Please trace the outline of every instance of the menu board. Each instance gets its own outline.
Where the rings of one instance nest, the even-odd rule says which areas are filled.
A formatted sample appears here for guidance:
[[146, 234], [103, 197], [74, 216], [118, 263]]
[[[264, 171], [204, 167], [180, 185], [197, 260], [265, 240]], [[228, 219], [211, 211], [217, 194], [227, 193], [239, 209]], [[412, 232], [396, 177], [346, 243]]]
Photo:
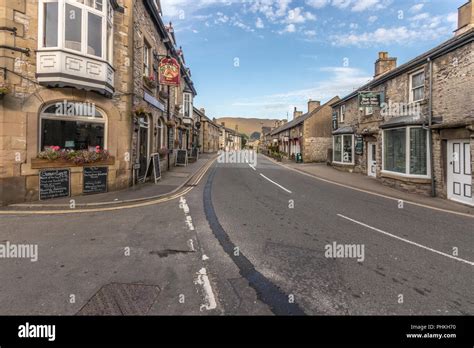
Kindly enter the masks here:
[[364, 139], [362, 135], [356, 135], [355, 138], [355, 153], [358, 155], [363, 155], [364, 143]]
[[176, 161], [176, 166], [187, 166], [188, 162], [188, 154], [187, 150], [177, 150]]
[[40, 200], [44, 200], [63, 197], [70, 197], [70, 169], [52, 169], [50, 170], [41, 170], [39, 173], [39, 196]]
[[99, 193], [103, 193], [107, 192], [108, 167], [84, 167], [83, 174], [83, 193], [86, 194]]

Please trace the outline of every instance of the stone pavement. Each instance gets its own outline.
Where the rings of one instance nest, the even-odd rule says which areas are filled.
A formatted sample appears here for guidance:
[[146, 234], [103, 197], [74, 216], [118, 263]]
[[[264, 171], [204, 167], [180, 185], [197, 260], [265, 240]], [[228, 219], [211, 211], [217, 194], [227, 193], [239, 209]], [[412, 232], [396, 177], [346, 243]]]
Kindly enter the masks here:
[[357, 189], [388, 196], [402, 200], [433, 207], [439, 209], [449, 210], [461, 213], [474, 215], [474, 208], [445, 199], [440, 198], [436, 198], [405, 192], [392, 188], [383, 184], [378, 180], [359, 173], [350, 173], [336, 169], [323, 163], [305, 163], [299, 164], [289, 160], [283, 159], [282, 164], [288, 167], [322, 179], [327, 180], [352, 187]]
[[147, 183], [141, 184], [119, 191], [113, 191], [101, 194], [86, 195], [62, 198], [43, 201], [32, 202], [10, 205], [7, 209], [12, 207], [16, 208], [69, 207], [71, 199], [74, 199], [76, 207], [87, 206], [100, 206], [141, 201], [153, 199], [172, 194], [180, 189], [200, 170], [216, 156], [213, 154], [201, 154], [198, 161], [189, 164], [185, 167], [172, 167], [170, 171], [162, 172], [162, 178], [156, 183], [148, 181]]

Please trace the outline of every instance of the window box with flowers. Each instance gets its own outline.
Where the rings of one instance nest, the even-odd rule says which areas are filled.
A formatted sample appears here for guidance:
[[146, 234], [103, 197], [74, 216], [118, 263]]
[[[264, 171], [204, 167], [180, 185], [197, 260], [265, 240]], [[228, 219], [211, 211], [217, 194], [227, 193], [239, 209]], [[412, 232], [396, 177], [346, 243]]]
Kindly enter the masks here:
[[172, 120], [167, 121], [165, 122], [166, 126], [171, 127], [173, 127], [177, 124]]
[[161, 159], [165, 158], [168, 155], [169, 151], [167, 147], [162, 147], [162, 148], [158, 150], [158, 152], [160, 156]]
[[115, 158], [110, 155], [107, 150], [101, 149], [98, 145], [94, 151], [86, 150], [74, 150], [62, 149], [58, 146], [52, 146], [39, 153], [37, 157], [31, 160], [31, 169], [57, 168], [80, 167], [94, 165], [115, 165]]
[[4, 97], [5, 95], [9, 94], [9, 89], [6, 87], [0, 87], [0, 99]]

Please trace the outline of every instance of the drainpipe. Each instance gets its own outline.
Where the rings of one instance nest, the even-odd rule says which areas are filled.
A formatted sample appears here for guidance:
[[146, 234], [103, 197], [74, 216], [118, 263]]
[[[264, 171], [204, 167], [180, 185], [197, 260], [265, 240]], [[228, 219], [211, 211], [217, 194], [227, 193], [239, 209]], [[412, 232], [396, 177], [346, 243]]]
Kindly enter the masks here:
[[431, 57], [428, 57], [429, 69], [429, 113], [428, 117], [429, 133], [429, 144], [430, 158], [431, 166], [430, 164], [431, 176], [431, 193], [432, 197], [436, 197], [436, 187], [434, 173], [434, 165], [435, 165], [434, 161], [433, 140], [432, 118], [432, 108], [433, 100], [432, 96], [433, 92], [433, 63]]

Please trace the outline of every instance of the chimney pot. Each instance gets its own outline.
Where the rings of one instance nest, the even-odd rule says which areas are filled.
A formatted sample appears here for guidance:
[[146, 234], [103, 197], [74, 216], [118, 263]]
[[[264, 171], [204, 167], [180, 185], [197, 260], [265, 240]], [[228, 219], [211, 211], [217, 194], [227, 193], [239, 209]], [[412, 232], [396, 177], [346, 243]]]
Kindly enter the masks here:
[[397, 58], [393, 57], [389, 57], [389, 56], [388, 52], [379, 52], [379, 57], [377, 61], [375, 63], [375, 73], [374, 77], [377, 78], [377, 77], [386, 73], [396, 68], [397, 66]]

